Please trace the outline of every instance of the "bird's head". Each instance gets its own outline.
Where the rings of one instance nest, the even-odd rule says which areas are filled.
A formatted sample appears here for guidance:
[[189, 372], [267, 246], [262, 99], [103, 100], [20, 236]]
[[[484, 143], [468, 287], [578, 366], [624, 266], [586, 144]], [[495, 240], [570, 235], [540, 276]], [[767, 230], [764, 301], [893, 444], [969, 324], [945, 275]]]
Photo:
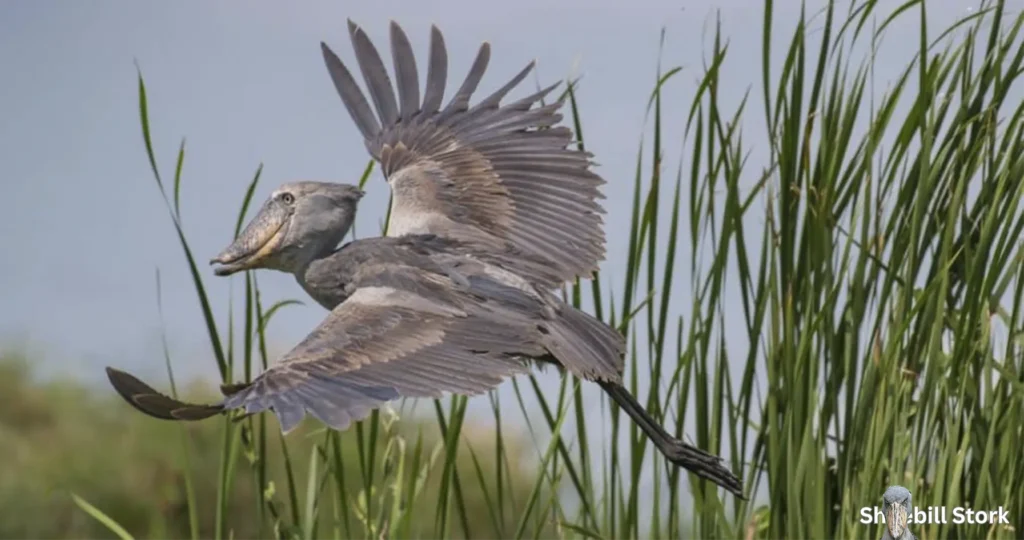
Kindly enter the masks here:
[[885, 526], [891, 538], [896, 539], [904, 538], [904, 534], [907, 530], [908, 517], [911, 512], [911, 492], [902, 486], [890, 486], [883, 494], [883, 509], [885, 517]]
[[210, 264], [220, 264], [215, 270], [217, 276], [225, 276], [244, 270], [264, 268], [296, 273], [312, 261], [327, 254], [337, 246], [346, 235], [354, 220], [358, 203], [364, 192], [353, 185], [318, 182], [296, 182], [282, 185], [264, 203], [262, 207], [233, 242], [212, 260]]

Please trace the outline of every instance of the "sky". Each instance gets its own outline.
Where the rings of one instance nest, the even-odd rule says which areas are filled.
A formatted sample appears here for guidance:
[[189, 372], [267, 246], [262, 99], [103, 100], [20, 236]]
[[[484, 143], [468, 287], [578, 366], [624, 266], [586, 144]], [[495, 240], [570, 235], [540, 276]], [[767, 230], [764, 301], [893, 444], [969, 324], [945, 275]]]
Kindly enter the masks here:
[[[436, 3], [316, 1], [303, 3], [301, 10], [278, 2], [252, 2], [245, 10], [230, 2], [137, 2], [102, 0], [93, 2], [17, 1], [0, 3], [0, 138], [6, 208], [0, 215], [0, 306], [0, 344], [31, 351], [32, 357], [73, 376], [91, 378], [102, 365], [113, 364], [148, 371], [162, 367], [161, 328], [165, 329], [176, 364], [213, 374], [209, 350], [187, 269], [145, 154], [139, 122], [136, 69], [141, 69], [148, 91], [150, 124], [159, 167], [170, 178], [180, 139], [187, 139], [181, 198], [183, 222], [217, 307], [226, 304], [231, 281], [214, 277], [205, 262], [229, 242], [243, 191], [260, 162], [264, 165], [258, 200], [282, 182], [299, 179], [356, 182], [369, 156], [329, 80], [318, 49], [321, 39], [351, 61], [345, 18], [359, 22], [383, 51], [391, 18], [403, 25], [419, 54], [425, 54], [430, 23], [446, 34], [452, 77], [463, 76], [481, 41], [492, 42], [492, 61], [480, 94], [500, 85], [530, 60], [537, 59], [539, 81], [546, 83], [572, 75], [585, 75], [580, 98], [586, 114], [585, 134], [607, 183], [609, 224], [626, 220], [636, 148], [643, 125], [644, 105], [656, 73], [660, 28], [696, 27], [687, 15], [712, 13], [712, 3], [634, 2], [541, 2], [536, 0], [486, 4], [459, 0]], [[272, 339], [283, 346], [297, 341], [324, 316], [319, 306], [283, 310], [272, 327]], [[363, 235], [379, 230], [387, 199], [387, 185], [375, 172], [356, 225]], [[267, 300], [302, 296], [290, 275], [265, 273], [261, 278]], [[759, 15], [735, 2], [715, 4], [737, 25], [757, 24]], [[608, 227], [611, 254], [625, 246], [621, 228]], [[156, 269], [160, 269], [163, 294], [163, 326], [156, 305]], [[691, 48], [684, 57], [699, 63], [699, 49]], [[680, 47], [677, 31], [669, 46]]]
[[[666, 115], [679, 120], [667, 127], [666, 148], [682, 146], [682, 119], [693, 96], [717, 14], [732, 50], [723, 75], [723, 97], [735, 105], [748, 89], [760, 90], [762, 12], [747, 0], [712, 1], [642, 0], [473, 2], [468, 0], [348, 2], [321, 0], [292, 4], [267, 1], [240, 3], [222, 1], [136, 2], [126, 0], [62, 1], [0, 1], [0, 159], [5, 202], [0, 221], [0, 348], [25, 350], [46, 369], [84, 380], [100, 380], [104, 364], [129, 368], [143, 375], [163, 373], [162, 332], [178, 370], [213, 377], [215, 370], [190, 277], [146, 157], [139, 122], [136, 69], [145, 77], [153, 142], [160, 171], [170, 179], [179, 142], [187, 140], [181, 196], [182, 220], [222, 324], [231, 287], [240, 292], [242, 280], [216, 278], [205, 262], [230, 241], [241, 197], [259, 164], [264, 165], [257, 201], [283, 182], [295, 180], [357, 181], [369, 156], [327, 76], [318, 47], [321, 39], [351, 62], [345, 18], [359, 22], [382, 51], [386, 49], [387, 24], [392, 18], [404, 26], [418, 55], [425, 55], [430, 23], [440, 26], [448, 45], [451, 77], [463, 77], [481, 41], [492, 43], [491, 65], [478, 94], [496, 89], [532, 59], [538, 60], [537, 76], [511, 97], [569, 76], [583, 76], [579, 93], [586, 141], [605, 179], [609, 260], [603, 274], [618, 283], [624, 270], [613, 261], [625, 248], [637, 150], [645, 124], [645, 107], [657, 74], [661, 29], [666, 29], [662, 66], [683, 66], [683, 75], [667, 96]], [[321, 307], [311, 304], [281, 311], [268, 331], [279, 352], [304, 337], [325, 315]], [[356, 222], [362, 237], [380, 228], [387, 200], [387, 185], [375, 171]], [[260, 276], [265, 302], [304, 296], [292, 276], [264, 271]], [[799, 10], [798, 2], [776, 2], [777, 43], [785, 41]], [[912, 16], [898, 23], [888, 44], [905, 52], [917, 45]], [[884, 75], [904, 66], [906, 54], [881, 55], [876, 68]], [[965, 13], [961, 2], [949, 2], [950, 11], [933, 13], [939, 25]], [[763, 159], [765, 148], [753, 137], [751, 160]], [[162, 283], [162, 318], [156, 304], [156, 271]], [[901, 2], [890, 1], [878, 10], [884, 14]], [[806, 10], [815, 13], [824, 3], [811, 1]], [[678, 156], [665, 164], [673, 170], [680, 165]], [[755, 134], [764, 127], [743, 126]]]

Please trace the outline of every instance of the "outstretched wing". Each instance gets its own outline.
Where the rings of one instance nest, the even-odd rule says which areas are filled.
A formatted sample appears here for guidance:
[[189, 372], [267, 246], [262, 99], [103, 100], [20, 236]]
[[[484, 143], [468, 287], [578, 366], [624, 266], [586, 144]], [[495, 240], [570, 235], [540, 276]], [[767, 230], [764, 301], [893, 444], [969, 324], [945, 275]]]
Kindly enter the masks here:
[[446, 305], [405, 290], [381, 286], [362, 287], [331, 312], [317, 328], [278, 363], [259, 376], [251, 385], [227, 397], [223, 404], [226, 409], [243, 408], [249, 414], [272, 408], [285, 431], [291, 430], [308, 412], [335, 429], [346, 429], [351, 422], [365, 418], [372, 409], [399, 397], [441, 397], [443, 393], [476, 394], [494, 387], [508, 377], [526, 371], [528, 366], [514, 355], [524, 349], [515, 329], [496, 327], [466, 313], [454, 304]]
[[270, 409], [276, 414], [284, 432], [292, 430], [308, 412], [331, 427], [342, 431], [384, 403], [402, 397], [441, 397], [444, 393], [477, 394], [494, 387], [508, 377], [528, 371], [528, 365], [521, 355], [541, 355], [540, 345], [524, 343], [524, 330], [510, 324], [494, 325], [461, 309], [457, 302], [441, 303], [427, 281], [440, 278], [423, 275], [419, 281], [423, 295], [414, 292], [415, 287], [395, 288], [376, 284], [387, 280], [371, 280], [334, 309], [310, 335], [249, 385], [233, 385], [223, 389], [227, 397], [217, 405], [198, 405], [181, 402], [159, 392], [129, 374], [108, 368], [108, 377], [121, 396], [137, 409], [153, 417], [175, 420], [196, 420], [237, 408], [251, 414]]
[[532, 62], [500, 89], [470, 108], [469, 101], [485, 71], [491, 54], [489, 44], [483, 43], [466, 79], [446, 106], [441, 108], [447, 76], [447, 54], [441, 32], [433, 26], [425, 90], [420, 100], [417, 65], [407, 35], [393, 21], [390, 28], [397, 97], [381, 57], [362, 29], [349, 20], [349, 30], [359, 68], [366, 83], [373, 109], [346, 66], [325, 44], [321, 44], [327, 68], [345, 106], [365, 138], [369, 153], [379, 161], [392, 190], [393, 202], [387, 235], [428, 234], [478, 241], [493, 249], [512, 249], [524, 254], [524, 260], [545, 260], [551, 269], [540, 274], [532, 262], [512, 269], [538, 284], [550, 286], [595, 272], [605, 253], [600, 185], [605, 182], [590, 170], [590, 153], [568, 148], [573, 141], [570, 128], [555, 125], [562, 120], [562, 101], [534, 107], [558, 85], [548, 87], [518, 101], [501, 105], [502, 98], [524, 80], [534, 66]]

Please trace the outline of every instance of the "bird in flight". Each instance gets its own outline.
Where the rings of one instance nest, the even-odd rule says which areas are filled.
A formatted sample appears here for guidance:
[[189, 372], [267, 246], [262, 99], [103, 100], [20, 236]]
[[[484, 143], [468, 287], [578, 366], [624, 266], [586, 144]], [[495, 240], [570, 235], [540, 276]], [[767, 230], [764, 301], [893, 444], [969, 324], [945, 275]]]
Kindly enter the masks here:
[[[295, 182], [278, 187], [236, 239], [214, 259], [217, 276], [263, 268], [292, 273], [306, 292], [331, 313], [303, 340], [252, 382], [222, 386], [225, 397], [219, 404], [186, 404], [159, 392], [126, 372], [107, 367], [109, 381], [126, 401], [148, 415], [169, 420], [197, 420], [236, 409], [247, 415], [271, 409], [287, 433], [308, 414], [341, 431], [386, 402], [400, 398], [438, 398], [447, 393], [477, 395], [536, 365], [554, 365], [582, 379], [597, 383], [634, 421], [668, 459], [742, 497], [742, 484], [720, 459], [670, 435], [622, 385], [625, 340], [616, 329], [560, 300], [550, 289], [596, 268], [603, 255], [604, 237], [597, 200], [600, 178], [589, 171], [589, 155], [567, 148], [572, 133], [557, 126], [557, 106], [533, 107], [539, 96], [501, 106], [500, 101], [528, 72], [527, 68], [496, 93], [470, 108], [469, 98], [483, 74], [490, 49], [482, 47], [468, 77], [447, 107], [440, 109], [446, 75], [446, 54], [439, 30], [432, 30], [431, 59], [423, 101], [419, 101], [415, 63], [405, 34], [393, 23], [391, 30], [401, 109], [397, 104], [380, 57], [360, 28], [350, 24], [350, 36], [381, 121], [377, 120], [342, 61], [324, 45], [325, 60], [342, 99], [366, 137], [369, 151], [381, 161], [394, 197], [388, 236], [362, 239], [337, 247], [349, 232], [363, 191], [354, 186], [321, 182]], [[572, 209], [558, 214], [578, 221], [562, 223], [549, 204]]]

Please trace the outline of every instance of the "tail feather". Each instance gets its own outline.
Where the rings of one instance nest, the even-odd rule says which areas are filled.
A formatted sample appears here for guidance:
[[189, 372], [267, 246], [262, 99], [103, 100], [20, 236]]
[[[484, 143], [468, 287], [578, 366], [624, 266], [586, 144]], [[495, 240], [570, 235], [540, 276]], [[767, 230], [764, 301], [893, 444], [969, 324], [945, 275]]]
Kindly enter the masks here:
[[669, 461], [686, 469], [700, 477], [709, 480], [744, 500], [742, 483], [731, 471], [722, 465], [721, 458], [704, 451], [672, 436], [650, 416], [640, 403], [621, 384], [605, 381], [598, 382], [606, 392], [634, 421]]
[[598, 319], [575, 308], [563, 304], [555, 322], [546, 328], [550, 336], [545, 342], [545, 346], [560, 363], [573, 374], [587, 380], [598, 380], [619, 381], [624, 367], [625, 340], [618, 331]]
[[132, 406], [143, 413], [156, 418], [168, 420], [198, 420], [211, 417], [224, 411], [222, 404], [204, 405], [187, 403], [177, 400], [159, 392], [137, 378], [125, 372], [107, 366], [106, 370], [109, 381], [121, 397]]

